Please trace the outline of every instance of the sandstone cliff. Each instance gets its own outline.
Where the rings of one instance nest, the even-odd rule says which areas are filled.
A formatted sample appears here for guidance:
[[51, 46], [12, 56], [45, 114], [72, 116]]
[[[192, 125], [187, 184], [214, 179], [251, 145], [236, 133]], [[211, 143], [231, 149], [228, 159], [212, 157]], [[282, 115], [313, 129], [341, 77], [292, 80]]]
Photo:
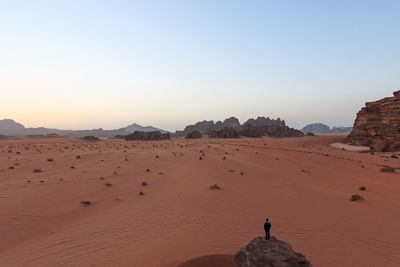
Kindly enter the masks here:
[[357, 117], [354, 124], [353, 131], [349, 134], [348, 139], [352, 144], [365, 146], [369, 146], [374, 151], [393, 151], [400, 150], [400, 90], [393, 93], [394, 97], [389, 97], [373, 102], [369, 102], [357, 113]]

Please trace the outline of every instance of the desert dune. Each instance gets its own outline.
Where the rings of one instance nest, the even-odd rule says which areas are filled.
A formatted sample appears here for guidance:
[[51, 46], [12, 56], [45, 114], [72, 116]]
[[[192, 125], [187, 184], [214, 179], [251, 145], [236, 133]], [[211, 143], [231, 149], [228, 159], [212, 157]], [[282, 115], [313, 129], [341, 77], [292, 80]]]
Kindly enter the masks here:
[[[208, 138], [189, 140], [178, 138], [162, 141], [131, 141], [107, 139], [93, 142], [65, 138], [14, 140], [0, 141], [0, 248], [1, 266], [179, 266], [199, 266], [199, 262], [223, 262], [256, 236], [263, 235], [263, 224], [266, 217], [270, 218], [272, 225], [271, 234], [292, 244], [295, 250], [305, 254], [314, 266], [400, 266], [400, 175], [396, 172], [381, 172], [383, 166], [400, 167], [400, 159], [377, 153], [373, 154], [347, 151], [331, 147], [331, 143], [344, 142], [344, 136], [322, 136], [279, 139], [265, 138], [214, 139]], [[350, 201], [352, 194], [359, 194], [363, 199], [359, 201]], [[209, 189], [216, 184], [220, 189]], [[365, 185], [366, 191], [358, 190]]]

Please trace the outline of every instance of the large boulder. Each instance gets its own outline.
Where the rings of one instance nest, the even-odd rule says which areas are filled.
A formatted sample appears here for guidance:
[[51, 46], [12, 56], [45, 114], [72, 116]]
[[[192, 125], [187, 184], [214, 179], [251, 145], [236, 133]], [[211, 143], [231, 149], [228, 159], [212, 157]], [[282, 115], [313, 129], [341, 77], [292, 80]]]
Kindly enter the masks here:
[[358, 113], [354, 123], [353, 130], [348, 136], [348, 140], [354, 145], [369, 146], [374, 151], [395, 151], [400, 150], [400, 90], [393, 93], [394, 97], [389, 97], [373, 102], [366, 103], [366, 104]]
[[252, 240], [246, 247], [239, 250], [234, 257], [235, 262], [237, 267], [310, 267], [312, 266], [309, 260], [307, 260], [305, 256], [300, 253], [295, 252], [289, 243], [279, 240], [272, 236], [268, 241], [263, 237], [258, 237]]
[[210, 137], [217, 138], [239, 138], [240, 136], [239, 132], [234, 128], [232, 127], [225, 127], [218, 131], [214, 131], [210, 136]]

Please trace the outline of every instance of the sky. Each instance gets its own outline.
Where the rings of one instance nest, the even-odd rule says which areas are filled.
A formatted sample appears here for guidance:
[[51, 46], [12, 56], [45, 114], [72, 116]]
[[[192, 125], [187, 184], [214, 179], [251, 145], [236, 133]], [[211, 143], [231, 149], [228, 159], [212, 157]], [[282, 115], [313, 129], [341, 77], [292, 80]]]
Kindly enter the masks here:
[[0, 119], [11, 118], [29, 127], [45, 126], [66, 129], [119, 128], [135, 122], [145, 126], [150, 125], [173, 131], [202, 120], [221, 120], [233, 116], [243, 122], [249, 118], [261, 116], [284, 119], [290, 127], [300, 128], [309, 123], [323, 122], [331, 126], [352, 126], [357, 112], [367, 102], [390, 96], [393, 91], [400, 90], [400, 1], [336, 1], [287, 0], [277, 1], [191, 0], [145, 1], [62, 1], [0, 1]]

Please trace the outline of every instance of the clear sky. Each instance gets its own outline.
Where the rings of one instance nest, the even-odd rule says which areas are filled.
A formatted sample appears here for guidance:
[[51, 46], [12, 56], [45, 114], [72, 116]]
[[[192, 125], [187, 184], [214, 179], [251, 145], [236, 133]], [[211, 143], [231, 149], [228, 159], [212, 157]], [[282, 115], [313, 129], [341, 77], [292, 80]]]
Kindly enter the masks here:
[[298, 128], [313, 122], [323, 122], [329, 125], [352, 125], [357, 111], [368, 101], [380, 99], [400, 89], [400, 1], [349, 1], [310, 1], [306, 0], [280, 1], [189, 0], [175, 1], [80, 1], [0, 1], [0, 118], [11, 118], [27, 126], [42, 126], [75, 129], [102, 127], [108, 129], [121, 127], [134, 122], [144, 125], [151, 125], [173, 131], [200, 120], [221, 120], [234, 115], [242, 122], [250, 117], [267, 116], [285, 119], [290, 126]]

